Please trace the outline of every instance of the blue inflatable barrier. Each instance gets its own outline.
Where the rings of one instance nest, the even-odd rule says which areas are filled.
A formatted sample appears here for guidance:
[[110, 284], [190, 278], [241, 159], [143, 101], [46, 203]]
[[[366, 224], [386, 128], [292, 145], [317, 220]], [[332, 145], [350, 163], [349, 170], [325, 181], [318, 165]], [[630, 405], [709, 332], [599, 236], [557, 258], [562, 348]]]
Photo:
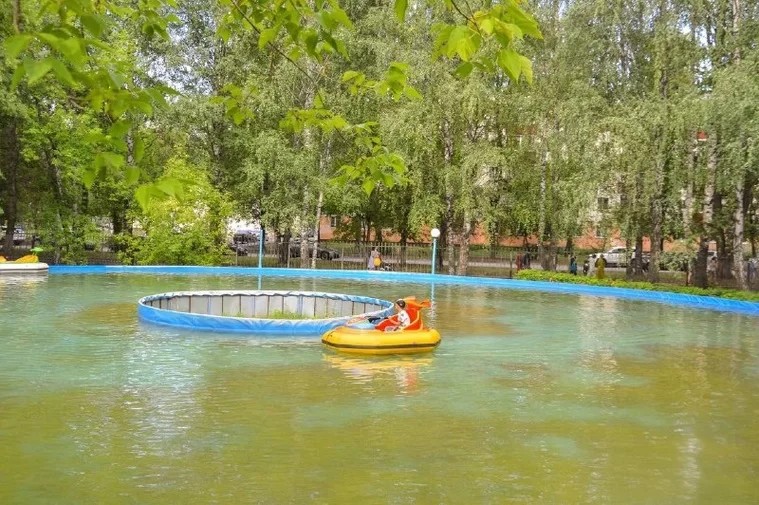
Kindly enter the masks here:
[[50, 266], [48, 274], [95, 274], [118, 273], [153, 273], [191, 275], [226, 275], [271, 276], [365, 280], [382, 280], [413, 283], [471, 285], [511, 289], [610, 297], [660, 303], [759, 316], [759, 303], [714, 297], [655, 291], [561, 283], [491, 278], [361, 270], [318, 270], [275, 268], [217, 267], [184, 266]]
[[207, 331], [247, 333], [259, 335], [318, 336], [356, 317], [375, 317], [384, 318], [393, 313], [393, 303], [370, 297], [319, 292], [230, 290], [226, 291], [201, 291], [165, 293], [144, 297], [138, 301], [138, 315], [143, 320], [153, 323]]

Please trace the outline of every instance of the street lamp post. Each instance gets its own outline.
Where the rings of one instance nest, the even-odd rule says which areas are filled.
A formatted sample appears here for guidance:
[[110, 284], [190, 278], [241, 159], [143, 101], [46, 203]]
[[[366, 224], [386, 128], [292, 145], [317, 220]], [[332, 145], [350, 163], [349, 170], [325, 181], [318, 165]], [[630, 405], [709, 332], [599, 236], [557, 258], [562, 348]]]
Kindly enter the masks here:
[[436, 248], [437, 240], [440, 235], [440, 230], [437, 228], [433, 228], [430, 233], [433, 240], [432, 258], [431, 272], [434, 276], [436, 267]]
[[259, 239], [259, 245], [258, 264], [258, 268], [261, 269], [262, 267], [263, 252], [264, 238], [264, 229], [263, 225], [260, 226]]

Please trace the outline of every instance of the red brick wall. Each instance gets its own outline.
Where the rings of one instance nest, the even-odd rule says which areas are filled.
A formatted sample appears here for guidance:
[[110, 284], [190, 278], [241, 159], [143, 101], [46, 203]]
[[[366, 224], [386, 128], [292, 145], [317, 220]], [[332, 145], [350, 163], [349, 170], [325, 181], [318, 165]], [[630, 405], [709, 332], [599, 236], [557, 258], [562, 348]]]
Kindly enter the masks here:
[[[597, 238], [593, 227], [588, 227], [582, 236], [575, 237], [573, 241], [576, 248], [582, 249], [605, 250], [617, 246], [624, 246], [625, 242], [622, 238], [619, 230], [615, 230], [608, 238]], [[329, 216], [323, 216], [320, 223], [320, 240], [335, 240], [334, 230], [331, 226], [331, 220]], [[477, 226], [470, 240], [471, 245], [488, 245], [489, 241], [486, 232], [481, 226]], [[499, 240], [499, 245], [518, 248], [524, 245], [524, 237], [504, 237]], [[397, 234], [383, 233], [383, 239], [388, 242], [399, 242], [401, 237]], [[425, 229], [420, 236], [419, 242], [426, 243], [431, 243], [429, 231]], [[667, 251], [681, 247], [678, 243], [665, 241], [664, 250]], [[646, 237], [643, 242], [643, 250], [646, 252], [650, 251], [650, 240]], [[528, 245], [538, 245], [537, 237], [532, 236], [527, 239]], [[561, 248], [565, 247], [567, 241], [558, 241], [557, 246]], [[342, 218], [346, 220], [350, 218]], [[372, 239], [374, 234], [372, 231]]]

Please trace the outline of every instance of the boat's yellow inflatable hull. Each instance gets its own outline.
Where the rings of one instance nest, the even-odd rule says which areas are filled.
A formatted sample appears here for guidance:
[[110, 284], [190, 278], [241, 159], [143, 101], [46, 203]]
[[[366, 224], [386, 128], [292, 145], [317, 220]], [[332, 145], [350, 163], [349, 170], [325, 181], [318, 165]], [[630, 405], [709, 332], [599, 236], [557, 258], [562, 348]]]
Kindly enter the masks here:
[[429, 352], [434, 350], [439, 344], [441, 340], [439, 333], [433, 329], [428, 329], [386, 332], [377, 330], [354, 328], [347, 326], [343, 326], [331, 330], [325, 333], [322, 338], [322, 343], [329, 348], [346, 353], [378, 355], [391, 354], [409, 354]]

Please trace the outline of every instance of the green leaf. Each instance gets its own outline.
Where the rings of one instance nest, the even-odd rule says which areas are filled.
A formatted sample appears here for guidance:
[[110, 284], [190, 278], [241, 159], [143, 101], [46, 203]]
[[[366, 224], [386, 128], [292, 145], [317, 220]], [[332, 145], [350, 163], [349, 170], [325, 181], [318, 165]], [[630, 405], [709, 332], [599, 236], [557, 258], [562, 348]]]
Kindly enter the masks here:
[[351, 80], [359, 76], [362, 73], [355, 71], [347, 71], [343, 74], [342, 78], [342, 82], [346, 82]]
[[347, 60], [350, 60], [345, 44], [342, 39], [337, 39], [335, 40], [337, 52]]
[[321, 90], [319, 90], [315, 95], [314, 97], [313, 108], [318, 109], [324, 109], [324, 98]]
[[110, 152], [101, 152], [96, 156], [95, 161], [96, 166], [105, 166], [111, 169], [116, 169], [120, 168], [124, 165], [125, 161], [124, 156], [118, 153]]
[[153, 112], [153, 107], [149, 102], [142, 100], [137, 100], [133, 101], [133, 106], [148, 116], [151, 116]]
[[408, 0], [395, 0], [394, 9], [395, 14], [397, 18], [400, 22], [404, 22], [408, 4]]
[[33, 84], [38, 81], [48, 73], [52, 68], [52, 60], [49, 58], [41, 61], [37, 60], [27, 59], [24, 60], [24, 65], [29, 84]]
[[516, 83], [518, 82], [521, 71], [522, 65], [519, 54], [513, 50], [507, 49], [503, 49], [498, 53], [498, 57], [497, 61], [500, 68], [506, 72], [510, 79]]
[[[494, 35], [496, 39], [503, 48], [507, 48], [512, 42], [516, 34], [514, 28], [518, 29], [516, 25], [504, 22], [499, 19], [495, 19], [494, 31]], [[521, 39], [521, 29], [518, 33]]]
[[135, 198], [138, 202], [143, 210], [147, 210], [152, 194], [152, 184], [146, 184], [139, 187], [135, 190]]
[[132, 120], [121, 120], [116, 122], [110, 127], [109, 131], [109, 135], [116, 137], [122, 137], [128, 132], [132, 125]]
[[354, 27], [346, 12], [342, 9], [336, 4], [334, 4], [331, 11], [332, 17], [337, 23], [341, 24], [347, 28], [352, 30]]
[[60, 50], [62, 39], [54, 34], [45, 32], [39, 32], [35, 34], [38, 39], [43, 42], [56, 49]]
[[277, 36], [278, 32], [278, 28], [267, 28], [260, 33], [258, 44], [259, 49], [263, 49], [266, 45], [268, 43], [272, 42]]
[[19, 55], [25, 50], [32, 39], [32, 36], [27, 34], [18, 34], [10, 37], [5, 40], [4, 44], [7, 54], [11, 58], [15, 58]]
[[399, 71], [404, 74], [406, 73], [409, 67], [410, 66], [406, 63], [397, 61], [394, 61], [390, 63], [389, 67], [391, 70], [395, 70]]
[[479, 21], [479, 27], [481, 31], [487, 35], [492, 35], [494, 28], [494, 20], [489, 16], [484, 18]]
[[[110, 115], [114, 118], [118, 118], [127, 110], [128, 106], [127, 102], [125, 100], [117, 99], [109, 103], [109, 109]], [[100, 107], [95, 106], [94, 108], [99, 109]]]
[[532, 16], [522, 10], [516, 2], [512, 2], [506, 6], [507, 15], [512, 19], [513, 23], [519, 27], [524, 33], [538, 39], [543, 39], [542, 34], [539, 29], [537, 23]]
[[166, 100], [162, 91], [158, 89], [154, 88], [145, 88], [144, 91], [153, 101], [153, 102], [162, 107], [167, 107], [168, 103]]
[[51, 62], [53, 71], [59, 80], [70, 86], [75, 86], [76, 82], [73, 77], [71, 73], [68, 69], [60, 60], [56, 59], [52, 59]]
[[110, 2], [109, 7], [110, 11], [117, 15], [121, 17], [130, 17], [135, 12], [134, 9], [128, 7], [116, 5]]
[[125, 171], [125, 181], [127, 185], [133, 185], [139, 180], [140, 170], [137, 166], [128, 166]]
[[25, 74], [25, 65], [19, 64], [16, 68], [12, 77], [11, 84], [11, 90], [15, 90], [23, 78]]
[[87, 56], [79, 39], [74, 37], [63, 40], [58, 47], [61, 52], [72, 64], [77, 65], [81, 64], [86, 60]]
[[455, 70], [454, 74], [459, 78], [463, 79], [469, 76], [473, 70], [474, 66], [471, 62], [464, 62]]
[[332, 123], [335, 129], [341, 130], [347, 127], [348, 123], [343, 117], [338, 115], [333, 118]]
[[364, 191], [367, 195], [371, 195], [375, 186], [375, 182], [373, 179], [367, 178], [362, 182], [361, 186]]
[[316, 18], [321, 26], [325, 32], [330, 32], [335, 28], [335, 23], [332, 18], [331, 13], [327, 10], [323, 9], [318, 11]]
[[307, 54], [314, 56], [316, 55], [316, 45], [318, 41], [318, 35], [312, 30], [304, 30], [304, 35], [303, 39], [307, 50]]
[[143, 139], [140, 137], [135, 137], [133, 145], [133, 157], [135, 162], [138, 163], [143, 159], [145, 151], [145, 145]]
[[229, 40], [231, 36], [231, 32], [229, 28], [225, 25], [221, 25], [217, 30], [217, 35], [221, 38], [223, 42], [227, 43]]
[[107, 140], [106, 136], [99, 130], [95, 130], [88, 133], [84, 136], [84, 141], [87, 143], [96, 143], [103, 142]]
[[245, 119], [248, 115], [244, 112], [245, 111], [239, 110], [233, 114], [232, 118], [234, 123], [239, 126]]
[[82, 181], [86, 188], [90, 188], [97, 177], [98, 173], [98, 168], [91, 166], [86, 168], [82, 175]]
[[108, 74], [110, 80], [114, 87], [119, 89], [122, 88], [125, 82], [125, 79], [123, 75], [113, 70], [109, 69]]
[[532, 63], [530, 59], [524, 56], [520, 55], [521, 69], [522, 73], [529, 84], [532, 85], [533, 83], [533, 72]]
[[404, 94], [409, 98], [415, 100], [422, 100], [423, 98], [421, 94], [414, 88], [410, 86], [406, 86], [403, 91]]
[[225, 92], [236, 99], [241, 100], [242, 98], [242, 90], [239, 86], [230, 83], [224, 86], [221, 90], [221, 92]]
[[170, 177], [165, 177], [155, 183], [154, 184], [154, 188], [171, 197], [181, 200], [184, 195], [184, 183], [176, 178]]
[[449, 58], [454, 56], [458, 52], [460, 44], [465, 44], [470, 35], [470, 31], [468, 27], [464, 26], [455, 26], [450, 32], [448, 40], [446, 44], [445, 53]]
[[100, 16], [92, 14], [87, 14], [83, 16], [82, 15], [81, 20], [83, 25], [94, 37], [99, 38], [102, 34], [105, 29], [106, 25], [104, 20]]

